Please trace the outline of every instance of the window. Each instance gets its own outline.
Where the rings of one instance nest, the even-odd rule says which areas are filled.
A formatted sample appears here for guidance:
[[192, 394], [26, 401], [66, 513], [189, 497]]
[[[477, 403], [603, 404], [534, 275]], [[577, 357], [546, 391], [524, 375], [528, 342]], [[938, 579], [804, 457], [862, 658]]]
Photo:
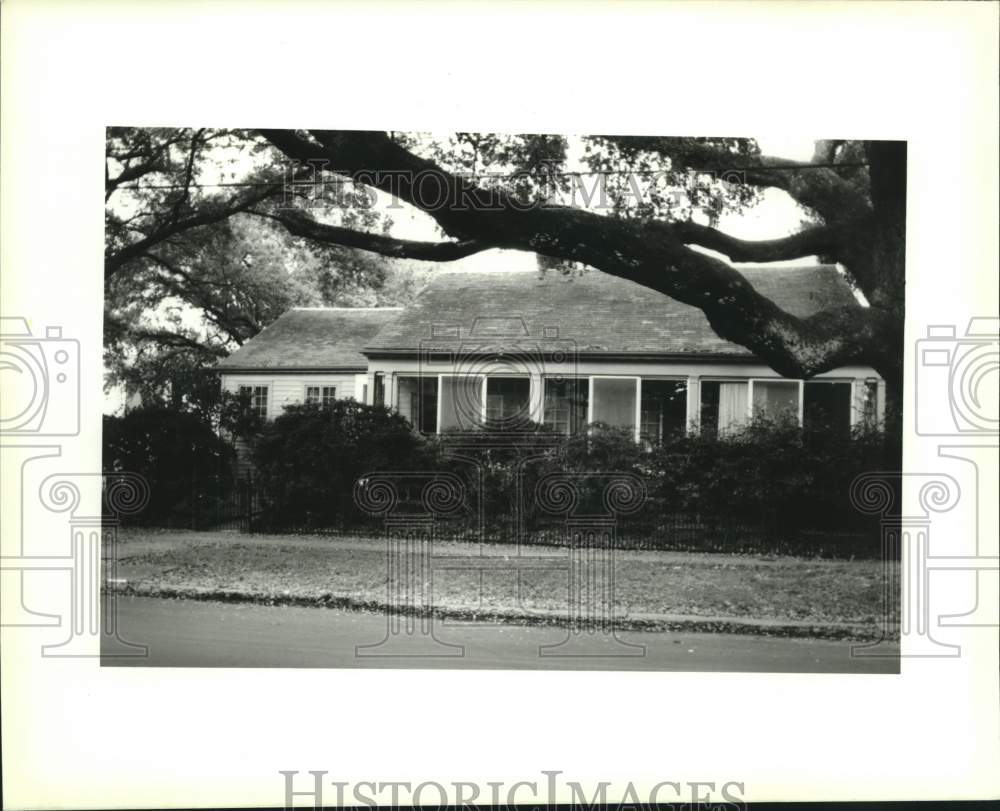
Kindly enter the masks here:
[[436, 433], [437, 427], [438, 379], [434, 378], [409, 376], [397, 378], [397, 410], [414, 428], [423, 433]]
[[383, 373], [376, 373], [374, 377], [373, 404], [377, 406], [384, 406], [385, 402], [385, 378]]
[[746, 422], [747, 410], [748, 384], [743, 382], [701, 381], [700, 387], [701, 430], [707, 437], [721, 436], [736, 431]]
[[593, 394], [592, 421], [634, 431], [636, 423], [636, 396], [637, 380], [633, 378], [623, 379], [593, 377], [592, 382]]
[[544, 411], [543, 420], [545, 425], [555, 431], [567, 435], [581, 432], [586, 427], [589, 396], [589, 380], [585, 378], [545, 378], [544, 383]]
[[640, 436], [645, 442], [655, 445], [661, 444], [671, 437], [685, 434], [687, 424], [687, 385], [685, 381], [648, 379], [643, 379], [641, 383], [641, 403]]
[[440, 430], [445, 431], [450, 429], [471, 430], [481, 425], [483, 412], [483, 378], [478, 376], [461, 376], [442, 376]]
[[486, 417], [488, 422], [509, 425], [515, 423], [528, 421], [530, 417], [530, 379], [523, 378], [487, 377], [486, 387]]
[[306, 386], [306, 397], [305, 402], [308, 404], [319, 404], [325, 406], [331, 405], [336, 399], [336, 387], [332, 386]]
[[267, 386], [241, 386], [239, 388], [240, 395], [249, 398], [249, 408], [251, 413], [263, 419], [267, 419], [267, 410], [268, 390]]
[[806, 430], [828, 430], [843, 435], [849, 434], [851, 425], [851, 383], [847, 381], [821, 381], [817, 380], [804, 382], [803, 401], [803, 423]]
[[754, 417], [761, 417], [778, 422], [790, 421], [799, 422], [799, 395], [800, 383], [796, 381], [790, 381], [754, 380], [753, 385], [753, 411]]

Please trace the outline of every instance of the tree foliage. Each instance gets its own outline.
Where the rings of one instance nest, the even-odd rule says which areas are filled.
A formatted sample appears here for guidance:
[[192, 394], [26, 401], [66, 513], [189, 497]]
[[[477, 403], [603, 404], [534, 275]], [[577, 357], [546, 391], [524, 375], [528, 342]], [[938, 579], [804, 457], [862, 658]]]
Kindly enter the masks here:
[[[291, 306], [366, 306], [393, 304], [411, 297], [428, 270], [412, 260], [388, 260], [370, 252], [295, 236], [279, 223], [260, 215], [278, 206], [285, 188], [281, 160], [265, 142], [246, 131], [112, 128], [108, 132], [106, 190], [105, 357], [110, 381], [140, 394], [143, 402], [194, 408], [205, 398], [203, 369], [244, 343]], [[386, 229], [392, 222], [382, 215], [355, 205], [336, 210], [340, 222], [355, 227]]]

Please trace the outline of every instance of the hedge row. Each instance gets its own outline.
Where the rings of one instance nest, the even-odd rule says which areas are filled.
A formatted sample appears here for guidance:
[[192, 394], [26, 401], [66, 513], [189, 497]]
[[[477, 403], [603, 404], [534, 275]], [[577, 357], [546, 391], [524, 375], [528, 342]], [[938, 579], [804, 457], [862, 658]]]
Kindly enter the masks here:
[[528, 540], [555, 537], [566, 524], [567, 514], [556, 514], [540, 495], [540, 487], [562, 477], [573, 490], [573, 516], [599, 516], [607, 512], [606, 485], [617, 474], [629, 474], [644, 485], [645, 499], [618, 520], [627, 545], [684, 548], [766, 547], [788, 551], [799, 545], [830, 547], [830, 538], [856, 538], [854, 543], [839, 542], [857, 555], [859, 547], [877, 554], [877, 526], [850, 505], [850, 484], [860, 473], [898, 466], [898, 451], [880, 432], [858, 431], [849, 436], [817, 428], [807, 432], [792, 424], [758, 420], [726, 438], [686, 435], [653, 449], [636, 444], [631, 433], [596, 423], [588, 433], [566, 438], [531, 424], [425, 438], [413, 433], [403, 420], [387, 411], [347, 401], [329, 407], [295, 406], [266, 427], [253, 447], [264, 509], [258, 525], [271, 530], [371, 527], [371, 504], [359, 503], [354, 482], [369, 473], [384, 471], [397, 489], [396, 514], [427, 512], [420, 490], [436, 472], [458, 477], [464, 490], [458, 508], [449, 513], [444, 529], [455, 537], [488, 537], [495, 540]]
[[[861, 472], [899, 468], [899, 448], [881, 433], [857, 431], [849, 436], [818, 428], [805, 432], [796, 425], [758, 420], [728, 437], [681, 436], [655, 448], [637, 445], [630, 432], [596, 424], [585, 434], [565, 438], [534, 424], [490, 427], [479, 433], [422, 437], [391, 411], [347, 400], [327, 406], [295, 405], [257, 431], [251, 445], [256, 473], [251, 498], [230, 477], [232, 451], [209, 426], [192, 416], [160, 409], [145, 409], [105, 421], [105, 469], [142, 472], [150, 480], [152, 500], [142, 519], [145, 524], [210, 524], [212, 515], [225, 515], [230, 501], [253, 506], [255, 528], [267, 531], [378, 529], [383, 516], [371, 514], [379, 499], [355, 485], [368, 474], [382, 472], [396, 487], [395, 514], [427, 512], [425, 485], [432, 479], [460, 484], [462, 491], [455, 505], [438, 505], [448, 516], [442, 528], [453, 537], [565, 543], [566, 519], [608, 516], [608, 482], [623, 473], [642, 483], [645, 497], [617, 516], [623, 546], [790, 552], [795, 550], [878, 555], [877, 525], [853, 508], [849, 494], [851, 483]], [[565, 493], [550, 488], [562, 479], [572, 491], [573, 508], [564, 514], [552, 508]]]

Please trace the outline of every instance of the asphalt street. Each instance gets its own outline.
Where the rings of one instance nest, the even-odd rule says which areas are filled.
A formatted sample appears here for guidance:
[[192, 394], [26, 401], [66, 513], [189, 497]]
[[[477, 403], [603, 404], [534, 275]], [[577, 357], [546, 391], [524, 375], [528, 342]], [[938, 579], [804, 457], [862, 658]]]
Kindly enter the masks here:
[[899, 673], [898, 657], [852, 656], [852, 642], [743, 635], [676, 632], [619, 632], [618, 639], [606, 634], [581, 634], [573, 638], [565, 628], [434, 621], [431, 630], [418, 619], [412, 619], [413, 632], [408, 635], [405, 620], [396, 633], [389, 633], [389, 620], [384, 614], [304, 607], [288, 607], [119, 596], [117, 600], [118, 636], [129, 642], [148, 646], [148, 656], [113, 656], [118, 649], [113, 637], [104, 639], [102, 664], [108, 666], [322, 668], [349, 667], [403, 668], [625, 670], [843, 673]]

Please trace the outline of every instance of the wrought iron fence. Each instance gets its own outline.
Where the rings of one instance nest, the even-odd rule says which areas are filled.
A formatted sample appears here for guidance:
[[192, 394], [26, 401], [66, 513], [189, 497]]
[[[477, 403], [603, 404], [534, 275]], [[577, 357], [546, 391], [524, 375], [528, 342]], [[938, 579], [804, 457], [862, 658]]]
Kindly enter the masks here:
[[250, 477], [234, 481], [229, 476], [216, 476], [202, 477], [192, 476], [188, 486], [180, 493], [173, 492], [171, 498], [152, 498], [146, 509], [126, 520], [125, 525], [198, 530], [231, 530], [245, 532], [254, 532], [262, 508], [261, 489]]
[[[710, 515], [672, 510], [650, 498], [641, 510], [617, 520], [616, 545], [623, 549], [815, 556], [839, 558], [878, 558], [881, 554], [878, 525], [862, 516], [851, 516], [830, 525], [803, 526], [800, 521], [786, 520], [762, 507], [758, 515], [730, 516]], [[378, 536], [383, 522], [359, 512], [346, 494], [335, 504], [317, 505], [315, 512], [287, 510], [251, 476], [233, 482], [222, 477], [208, 477], [191, 481], [190, 494], [174, 503], [131, 518], [131, 524], [193, 530], [235, 531], [266, 534], [295, 533]], [[574, 543], [559, 518], [529, 509], [525, 511], [494, 510], [488, 515], [469, 510], [441, 523], [437, 538], [442, 541], [564, 546]]]

